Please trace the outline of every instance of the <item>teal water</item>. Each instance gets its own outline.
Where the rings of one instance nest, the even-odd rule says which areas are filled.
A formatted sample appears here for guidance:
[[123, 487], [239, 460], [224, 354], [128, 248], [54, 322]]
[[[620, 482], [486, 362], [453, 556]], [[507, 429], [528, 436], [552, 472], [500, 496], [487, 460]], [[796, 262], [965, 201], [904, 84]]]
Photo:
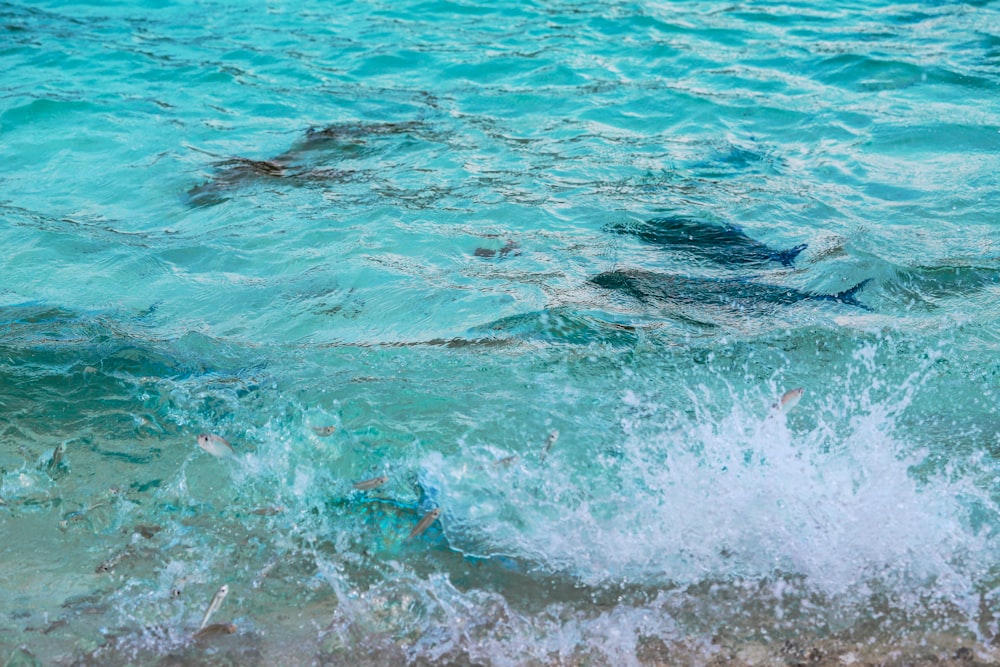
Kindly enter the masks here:
[[[276, 2], [0, 2], [0, 655], [52, 664], [703, 664], [713, 658], [786, 660], [789, 646], [819, 642], [856, 652], [912, 646], [949, 656], [960, 646], [994, 659], [1000, 609], [1000, 427], [994, 405], [1000, 377], [1000, 187], [1000, 13], [991, 3], [645, 2]], [[734, 226], [774, 252], [807, 245], [793, 260], [746, 259], [741, 248], [697, 235]], [[211, 622], [233, 622], [235, 633], [193, 641], [210, 598], [225, 583], [230, 592]], [[653, 243], [637, 230], [689, 220], [690, 242]], [[217, 459], [196, 445], [201, 432], [227, 438], [236, 455]], [[771, 405], [789, 388], [804, 387], [802, 402], [785, 414]], [[442, 514], [422, 535], [407, 537], [433, 507]], [[365, 492], [351, 485], [382, 474], [388, 483]]]

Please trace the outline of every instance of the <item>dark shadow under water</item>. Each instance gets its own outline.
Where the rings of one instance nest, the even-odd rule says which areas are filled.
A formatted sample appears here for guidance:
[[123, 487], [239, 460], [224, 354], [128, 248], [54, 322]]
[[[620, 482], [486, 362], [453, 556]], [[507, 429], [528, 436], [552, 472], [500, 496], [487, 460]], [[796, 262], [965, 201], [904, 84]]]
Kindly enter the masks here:
[[639, 269], [622, 269], [602, 273], [591, 279], [592, 284], [622, 293], [641, 302], [703, 306], [708, 309], [721, 307], [751, 314], [762, 314], [774, 306], [788, 306], [808, 301], [819, 302], [837, 302], [858, 308], [867, 309], [857, 298], [868, 281], [863, 281], [839, 294], [819, 294], [786, 287], [757, 282], [747, 278], [720, 279], [716, 278], [697, 278], [678, 274], [660, 273]]
[[791, 266], [799, 254], [808, 246], [803, 244], [784, 250], [775, 249], [750, 237], [739, 226], [727, 224], [712, 224], [688, 218], [670, 216], [653, 219], [643, 222], [632, 221], [609, 224], [605, 230], [618, 234], [636, 237], [645, 243], [666, 250], [677, 251], [725, 265], [742, 267], [766, 265], [773, 262], [786, 266]]
[[309, 128], [303, 137], [286, 151], [271, 158], [259, 160], [240, 157], [233, 157], [214, 162], [215, 172], [209, 180], [187, 190], [186, 199], [191, 206], [210, 206], [224, 202], [240, 190], [254, 185], [273, 184], [295, 187], [347, 182], [357, 175], [357, 170], [340, 167], [341, 163], [364, 155], [374, 150], [367, 144], [375, 138], [408, 135], [424, 127], [424, 123], [417, 121], [405, 122], [364, 123], [360, 122], [337, 123], [321, 129]]

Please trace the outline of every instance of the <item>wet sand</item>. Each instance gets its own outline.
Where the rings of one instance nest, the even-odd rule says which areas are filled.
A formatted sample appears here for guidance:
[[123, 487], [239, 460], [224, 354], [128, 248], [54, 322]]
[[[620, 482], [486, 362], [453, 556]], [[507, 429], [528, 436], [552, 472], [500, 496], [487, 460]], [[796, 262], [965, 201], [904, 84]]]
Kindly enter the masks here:
[[[517, 664], [541, 667], [569, 667], [633, 665], [648, 667], [970, 667], [1000, 664], [1000, 651], [996, 646], [979, 644], [952, 634], [922, 635], [893, 642], [874, 641], [858, 642], [806, 638], [774, 642], [714, 643], [701, 640], [664, 641], [653, 636], [638, 639], [635, 655], [610, 657], [593, 647], [579, 646], [573, 651], [553, 651], [547, 660], [526, 657]], [[317, 633], [305, 614], [290, 611], [285, 620], [300, 622], [286, 635], [264, 630], [248, 631], [240, 628], [233, 634], [217, 633], [205, 638], [180, 641], [163, 636], [164, 644], [174, 642], [173, 648], [137, 647], [132, 638], [109, 639], [103, 646], [54, 659], [50, 664], [79, 666], [156, 665], [372, 665], [465, 666], [492, 665], [493, 661], [483, 658], [481, 648], [455, 649], [435, 659], [410, 654], [408, 645], [365, 636], [354, 628], [339, 632], [331, 627]], [[33, 656], [29, 647], [0, 644], [0, 654], [4, 665], [46, 665]], [[510, 664], [515, 650], [509, 651], [497, 664]], [[156, 633], [150, 630], [146, 640], [153, 639]]]

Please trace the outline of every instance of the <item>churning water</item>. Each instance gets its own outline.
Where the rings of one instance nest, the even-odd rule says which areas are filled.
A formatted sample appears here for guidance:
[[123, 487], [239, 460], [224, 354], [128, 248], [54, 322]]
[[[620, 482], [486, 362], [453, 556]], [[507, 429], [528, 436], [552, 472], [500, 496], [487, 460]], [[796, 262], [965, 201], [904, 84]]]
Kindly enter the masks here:
[[[636, 2], [409, 0], [386, 2], [49, 2], [0, 2], [0, 664], [416, 664], [563, 665], [862, 663], [926, 659], [992, 661], [1000, 616], [1000, 431], [995, 404], [1000, 377], [1000, 95], [1000, 13], [990, 2]], [[224, 584], [230, 592], [208, 622], [215, 631], [195, 637], [212, 596]], [[217, 457], [198, 446], [199, 433], [226, 439], [234, 455]], [[794, 386], [806, 391], [792, 411], [774, 406]], [[417, 522], [436, 507], [441, 515], [416, 536]]]

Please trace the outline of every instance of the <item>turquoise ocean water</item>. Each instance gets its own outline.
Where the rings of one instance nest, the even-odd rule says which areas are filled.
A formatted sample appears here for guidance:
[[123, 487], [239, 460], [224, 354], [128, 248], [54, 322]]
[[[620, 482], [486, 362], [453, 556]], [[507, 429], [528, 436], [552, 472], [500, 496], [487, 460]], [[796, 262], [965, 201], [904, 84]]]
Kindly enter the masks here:
[[[806, 654], [846, 664], [882, 650], [994, 658], [1000, 608], [1000, 426], [995, 405], [1000, 377], [1000, 13], [993, 3], [440, 1], [348, 2], [0, 2], [0, 657], [48, 664], [469, 664], [496, 665], [781, 664]], [[225, 583], [230, 593], [212, 619], [234, 633], [194, 639], [211, 596]], [[236, 454], [218, 459], [197, 446], [201, 432], [226, 438]], [[772, 407], [792, 387], [806, 389], [793, 411]], [[433, 507], [442, 514], [423, 534], [407, 537]], [[385, 475], [383, 486], [357, 491], [353, 483]]]

